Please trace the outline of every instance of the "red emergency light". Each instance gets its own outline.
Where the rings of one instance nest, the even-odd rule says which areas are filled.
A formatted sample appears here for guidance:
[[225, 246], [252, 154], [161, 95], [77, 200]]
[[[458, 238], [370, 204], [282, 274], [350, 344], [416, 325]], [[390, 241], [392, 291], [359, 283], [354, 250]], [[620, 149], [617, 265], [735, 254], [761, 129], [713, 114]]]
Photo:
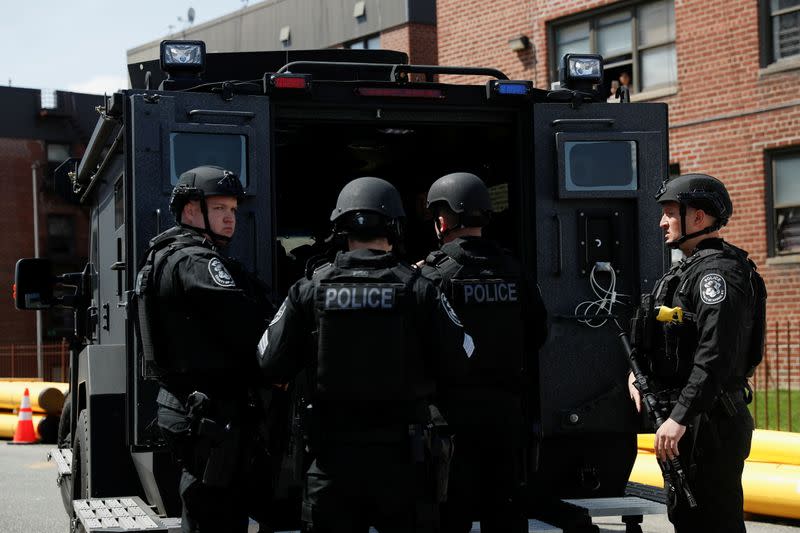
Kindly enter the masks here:
[[273, 88], [282, 90], [286, 89], [291, 90], [308, 90], [310, 86], [311, 76], [304, 74], [277, 74], [270, 77], [270, 84]]

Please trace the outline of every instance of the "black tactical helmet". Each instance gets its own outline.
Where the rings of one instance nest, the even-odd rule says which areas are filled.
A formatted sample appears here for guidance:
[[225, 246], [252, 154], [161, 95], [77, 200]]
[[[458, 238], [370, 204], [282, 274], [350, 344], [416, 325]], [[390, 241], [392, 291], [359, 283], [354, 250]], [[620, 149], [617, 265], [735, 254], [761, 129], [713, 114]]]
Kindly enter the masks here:
[[[733, 212], [733, 206], [729, 195], [723, 183], [714, 177], [704, 174], [685, 174], [669, 180], [665, 180], [655, 197], [659, 203], [676, 202], [680, 205], [681, 231], [681, 237], [668, 243], [669, 247], [676, 248], [688, 239], [713, 232], [727, 224]], [[700, 209], [716, 219], [715, 223], [703, 229], [687, 235], [685, 220], [687, 207]]]
[[661, 188], [656, 195], [656, 200], [661, 203], [672, 201], [685, 204], [696, 209], [701, 209], [717, 219], [720, 227], [726, 225], [733, 211], [733, 206], [729, 195], [723, 183], [714, 177], [704, 174], [684, 174], [663, 183]]
[[488, 189], [482, 180], [474, 174], [462, 172], [456, 172], [441, 177], [432, 184], [427, 195], [427, 208], [438, 202], [445, 202], [454, 213], [488, 213], [492, 211], [491, 202]]
[[[240, 201], [244, 198], [244, 190], [238, 177], [235, 173], [213, 165], [206, 165], [191, 169], [181, 174], [172, 192], [170, 200], [170, 209], [179, 225], [193, 229], [208, 234], [216, 241], [225, 244], [230, 238], [214, 233], [211, 229], [208, 217], [208, 211], [205, 198], [213, 196], [231, 196]], [[206, 228], [198, 228], [181, 223], [181, 214], [186, 203], [193, 200], [199, 200]]]
[[400, 222], [405, 216], [401, 198], [399, 193], [393, 185], [382, 179], [374, 177], [361, 177], [350, 182], [341, 190], [335, 207], [331, 214], [330, 219], [335, 224], [335, 231], [342, 233], [351, 233], [367, 236], [389, 235], [387, 236], [400, 238]]
[[192, 200], [201, 200], [206, 197], [213, 196], [231, 196], [241, 200], [244, 196], [244, 191], [241, 183], [235, 173], [213, 165], [206, 165], [191, 169], [181, 174], [172, 192], [170, 200], [170, 209], [178, 222], [180, 222], [181, 213], [185, 204]]

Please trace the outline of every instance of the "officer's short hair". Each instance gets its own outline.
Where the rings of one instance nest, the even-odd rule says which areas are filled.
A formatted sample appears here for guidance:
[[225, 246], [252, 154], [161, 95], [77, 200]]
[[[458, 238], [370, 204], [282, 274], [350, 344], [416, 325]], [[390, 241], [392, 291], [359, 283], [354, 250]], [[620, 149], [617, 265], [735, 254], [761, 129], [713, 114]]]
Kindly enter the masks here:
[[461, 213], [456, 213], [444, 202], [435, 202], [431, 207], [434, 218], [441, 216], [444, 218], [448, 226], [456, 226], [463, 222], [465, 227], [481, 227], [485, 225], [486, 221], [486, 214], [481, 211], [473, 211]]

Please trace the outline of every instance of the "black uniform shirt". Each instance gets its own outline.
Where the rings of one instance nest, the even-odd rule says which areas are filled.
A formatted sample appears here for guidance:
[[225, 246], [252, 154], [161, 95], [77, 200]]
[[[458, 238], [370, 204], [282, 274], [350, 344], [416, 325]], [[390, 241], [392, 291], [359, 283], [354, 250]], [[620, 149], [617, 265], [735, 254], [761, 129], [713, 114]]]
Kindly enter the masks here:
[[[286, 298], [259, 342], [259, 360], [264, 377], [275, 383], [285, 383], [292, 379], [307, 365], [314, 364], [313, 351], [317, 347], [310, 341], [316, 328], [315, 305], [315, 281], [304, 278], [292, 285]], [[443, 373], [458, 372], [472, 351], [471, 338], [464, 332], [456, 314], [430, 281], [417, 275], [412, 288], [417, 329], [424, 358], [431, 374], [428, 378], [435, 378]], [[361, 249], [337, 254], [333, 266], [347, 269], [380, 270], [396, 266], [400, 263], [391, 252]], [[377, 354], [382, 343], [391, 343], [393, 339], [375, 339]], [[369, 335], [370, 331], [360, 331], [359, 335]]]
[[[677, 356], [677, 376], [681, 389], [678, 400], [670, 415], [673, 420], [685, 425], [696, 415], [710, 411], [718, 394], [725, 389], [742, 388], [747, 362], [755, 311], [754, 296], [750, 280], [752, 270], [744, 257], [734, 248], [717, 237], [702, 240], [691, 256], [683, 260], [689, 264], [678, 268], [679, 280], [675, 285], [675, 293], [664, 304], [670, 307], [680, 306], [691, 315], [683, 324], [669, 323], [665, 325], [667, 345], [674, 344]], [[723, 251], [703, 258], [701, 251], [708, 249]]]

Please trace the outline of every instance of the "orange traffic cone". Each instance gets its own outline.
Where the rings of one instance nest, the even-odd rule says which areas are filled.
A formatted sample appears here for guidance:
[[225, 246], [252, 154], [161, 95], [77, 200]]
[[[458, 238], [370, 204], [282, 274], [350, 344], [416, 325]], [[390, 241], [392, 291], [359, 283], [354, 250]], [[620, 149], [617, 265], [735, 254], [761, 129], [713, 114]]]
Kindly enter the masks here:
[[19, 412], [19, 416], [17, 425], [13, 439], [9, 444], [31, 444], [37, 441], [35, 430], [33, 425], [31, 404], [28, 387], [24, 392]]

